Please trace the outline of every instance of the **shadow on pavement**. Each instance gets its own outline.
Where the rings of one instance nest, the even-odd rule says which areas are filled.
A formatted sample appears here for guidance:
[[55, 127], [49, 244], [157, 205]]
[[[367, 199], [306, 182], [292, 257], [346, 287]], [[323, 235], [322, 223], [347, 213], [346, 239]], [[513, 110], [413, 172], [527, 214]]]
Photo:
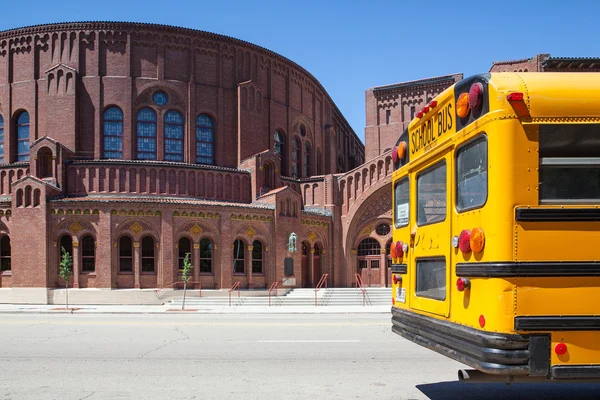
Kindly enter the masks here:
[[456, 381], [452, 382], [443, 382], [419, 385], [415, 387], [431, 400], [445, 400], [464, 399], [481, 400], [485, 399], [494, 400], [516, 399], [531, 400], [568, 400], [575, 399], [579, 400], [596, 399], [600, 398], [600, 384], [583, 383], [579, 384], [543, 383], [513, 383], [508, 386], [502, 383], [466, 383]]

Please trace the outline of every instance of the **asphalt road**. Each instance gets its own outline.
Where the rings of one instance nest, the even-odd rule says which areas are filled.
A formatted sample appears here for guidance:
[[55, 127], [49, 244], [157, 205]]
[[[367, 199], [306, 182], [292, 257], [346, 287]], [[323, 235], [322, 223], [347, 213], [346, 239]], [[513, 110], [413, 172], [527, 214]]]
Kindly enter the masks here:
[[0, 315], [0, 400], [96, 399], [344, 399], [598, 399], [600, 385], [530, 384], [469, 384], [458, 382], [456, 372], [462, 365], [411, 343], [392, 333], [390, 329], [390, 316], [385, 314], [349, 315], [172, 315], [6, 315]]

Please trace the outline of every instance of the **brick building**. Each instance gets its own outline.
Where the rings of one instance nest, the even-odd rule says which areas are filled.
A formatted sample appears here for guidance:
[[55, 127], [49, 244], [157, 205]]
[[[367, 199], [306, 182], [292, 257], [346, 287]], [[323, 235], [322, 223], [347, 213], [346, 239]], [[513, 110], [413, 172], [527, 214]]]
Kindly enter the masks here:
[[277, 54], [247, 42], [197, 30], [147, 24], [91, 22], [35, 26], [0, 32], [0, 302], [55, 302], [64, 284], [58, 274], [61, 247], [72, 254], [74, 262], [72, 285], [74, 299], [93, 302], [99, 298], [84, 298], [85, 289], [105, 289], [104, 295], [124, 290], [170, 288], [179, 281], [183, 256], [191, 252], [195, 286], [205, 288], [229, 288], [237, 281], [245, 288], [265, 288], [292, 275], [292, 269], [284, 269], [285, 258], [293, 260], [293, 277], [284, 283], [290, 287], [313, 286], [323, 274], [329, 274], [329, 285], [348, 286], [353, 275], [345, 269], [341, 228], [339, 177], [364, 163], [364, 146], [320, 83], [302, 67]]

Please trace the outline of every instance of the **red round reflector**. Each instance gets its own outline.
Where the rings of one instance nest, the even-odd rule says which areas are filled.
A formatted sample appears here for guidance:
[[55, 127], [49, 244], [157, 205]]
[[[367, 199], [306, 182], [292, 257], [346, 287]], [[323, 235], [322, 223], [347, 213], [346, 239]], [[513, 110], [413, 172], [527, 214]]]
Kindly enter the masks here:
[[429, 107], [434, 108], [437, 106], [437, 101], [433, 100], [428, 104]]
[[479, 320], [479, 324], [482, 329], [485, 325], [486, 321], [484, 316], [482, 315], [480, 315]]
[[465, 290], [466, 289], [470, 289], [470, 280], [467, 278], [458, 278], [456, 284], [457, 290], [461, 292]]
[[565, 354], [567, 352], [567, 348], [566, 344], [562, 343], [557, 343], [554, 349], [556, 354], [560, 356]]
[[396, 164], [398, 161], [398, 152], [397, 147], [394, 147], [392, 150], [392, 159], [394, 164]]
[[418, 118], [422, 118], [424, 114], [423, 111], [421, 111], [417, 113], [416, 116]]
[[469, 91], [469, 105], [471, 109], [476, 110], [480, 107], [482, 103], [483, 93], [483, 89], [484, 89], [482, 84], [478, 82], [475, 82], [471, 87]]
[[428, 113], [430, 110], [429, 106], [425, 106], [422, 111], [425, 113]]
[[397, 275], [395, 275], [394, 274], [393, 279], [394, 284], [397, 284], [402, 282], [402, 277]]
[[471, 251], [470, 242], [470, 230], [466, 229], [462, 231], [461, 232], [459, 236], [459, 248], [462, 253], [468, 253]]
[[399, 241], [395, 243], [397, 257], [403, 257], [403, 242], [401, 241]]

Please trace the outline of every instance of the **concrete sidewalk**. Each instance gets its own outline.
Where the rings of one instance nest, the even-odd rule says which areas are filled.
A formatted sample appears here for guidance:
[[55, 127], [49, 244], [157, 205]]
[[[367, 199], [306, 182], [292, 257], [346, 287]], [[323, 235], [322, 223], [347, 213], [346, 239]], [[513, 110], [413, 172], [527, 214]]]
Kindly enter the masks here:
[[272, 306], [216, 306], [212, 307], [192, 305], [186, 306], [185, 310], [168, 304], [164, 305], [70, 305], [68, 310], [64, 304], [48, 305], [6, 304], [0, 304], [0, 314], [19, 314], [23, 313], [44, 314], [131, 314], [212, 314], [324, 314], [391, 313], [391, 306]]

